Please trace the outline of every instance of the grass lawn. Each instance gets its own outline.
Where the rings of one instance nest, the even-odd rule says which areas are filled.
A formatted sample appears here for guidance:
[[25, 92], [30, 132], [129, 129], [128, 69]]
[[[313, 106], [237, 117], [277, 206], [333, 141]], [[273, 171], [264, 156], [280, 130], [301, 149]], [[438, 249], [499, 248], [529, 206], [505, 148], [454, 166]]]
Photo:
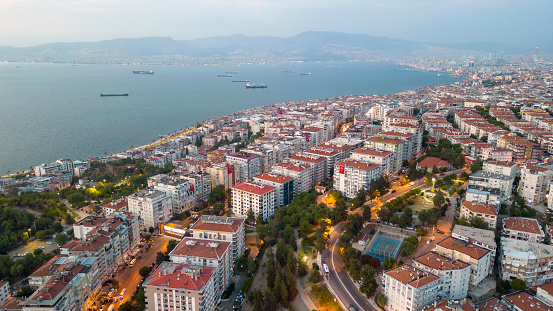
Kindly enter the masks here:
[[338, 303], [334, 301], [334, 298], [327, 288], [323, 283], [320, 282], [318, 292], [313, 292], [310, 287], [307, 291], [309, 296], [315, 304], [321, 310], [338, 311], [342, 311]]

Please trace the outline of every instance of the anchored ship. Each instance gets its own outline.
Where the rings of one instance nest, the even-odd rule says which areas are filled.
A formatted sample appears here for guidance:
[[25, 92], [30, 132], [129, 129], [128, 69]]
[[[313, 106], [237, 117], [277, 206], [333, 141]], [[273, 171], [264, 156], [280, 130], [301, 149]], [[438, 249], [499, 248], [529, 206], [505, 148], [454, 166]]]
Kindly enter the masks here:
[[129, 95], [128, 92], [124, 92], [126, 93], [114, 94], [100, 94], [101, 97], [119, 96], [127, 96]]
[[218, 77], [232, 77], [232, 74], [219, 74]]
[[263, 88], [267, 88], [267, 85], [266, 84], [254, 85], [256, 84], [250, 85], [249, 83], [247, 84], [246, 85], [246, 89], [250, 89]]
[[233, 82], [251, 82], [248, 80], [233, 80]]
[[133, 71], [133, 74], [153, 74], [155, 73], [151, 70], [147, 70], [149, 71]]

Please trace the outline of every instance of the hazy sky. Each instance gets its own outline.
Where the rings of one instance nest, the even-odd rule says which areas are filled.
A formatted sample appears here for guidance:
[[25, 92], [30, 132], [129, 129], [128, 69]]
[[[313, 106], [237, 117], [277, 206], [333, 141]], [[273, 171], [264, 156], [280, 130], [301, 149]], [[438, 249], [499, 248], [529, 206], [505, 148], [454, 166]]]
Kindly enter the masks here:
[[315, 0], [0, 0], [0, 45], [26, 46], [54, 42], [94, 41], [124, 37], [167, 36], [177, 39], [190, 39], [221, 35], [237, 34], [288, 37], [309, 30], [334, 31], [365, 34], [412, 40], [455, 43], [484, 41], [501, 43], [520, 42], [531, 45], [553, 42], [553, 0], [547, 0]]

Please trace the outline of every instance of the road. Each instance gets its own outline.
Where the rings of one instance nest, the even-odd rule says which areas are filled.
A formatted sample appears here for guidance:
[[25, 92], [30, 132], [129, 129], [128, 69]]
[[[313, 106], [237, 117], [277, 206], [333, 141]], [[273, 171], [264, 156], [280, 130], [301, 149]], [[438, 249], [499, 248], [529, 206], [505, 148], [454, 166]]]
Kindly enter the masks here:
[[113, 296], [119, 296], [121, 291], [126, 288], [125, 294], [123, 295], [124, 301], [129, 301], [131, 297], [142, 280], [142, 278], [138, 272], [141, 267], [146, 266], [152, 266], [156, 259], [157, 253], [159, 251], [165, 252], [169, 240], [174, 238], [163, 235], [162, 236], [154, 237], [150, 250], [146, 252], [139, 252], [137, 256], [142, 256], [142, 258], [136, 261], [135, 265], [131, 268], [125, 268], [114, 277], [119, 281], [119, 290], [114, 293]]
[[[328, 279], [328, 283], [335, 295], [347, 309], [350, 305], [360, 310], [381, 310], [372, 299], [367, 299], [358, 289], [343, 267], [344, 265], [340, 257], [339, 252], [338, 241], [341, 234], [341, 225], [337, 225], [330, 235], [328, 242], [329, 246], [323, 253], [330, 271]], [[424, 191], [428, 187], [422, 178], [414, 182], [412, 186], [407, 185], [403, 186], [394, 185], [388, 193], [378, 198], [379, 201], [384, 202], [395, 198], [404, 194], [412, 189], [419, 188]], [[436, 243], [446, 237], [455, 213], [454, 208], [449, 208], [445, 218], [439, 222], [438, 228], [447, 233], [443, 234], [437, 234], [435, 240], [431, 243], [420, 248], [416, 254], [421, 254], [430, 250], [434, 247]], [[438, 176], [438, 180], [453, 173], [460, 174], [464, 170], [456, 170], [445, 173], [443, 176]], [[371, 201], [368, 203], [371, 208], [377, 206], [379, 202]], [[376, 218], [376, 213], [373, 212], [371, 217]], [[360, 213], [363, 209], [359, 209], [355, 212]], [[395, 193], [391, 192], [395, 189]]]

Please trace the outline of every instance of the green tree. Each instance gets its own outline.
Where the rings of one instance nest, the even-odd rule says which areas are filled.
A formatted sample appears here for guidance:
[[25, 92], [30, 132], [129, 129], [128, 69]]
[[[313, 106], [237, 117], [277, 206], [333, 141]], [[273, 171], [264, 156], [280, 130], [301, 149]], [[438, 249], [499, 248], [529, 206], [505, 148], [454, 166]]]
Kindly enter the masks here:
[[323, 231], [320, 227], [315, 233], [315, 244], [314, 246], [316, 250], [320, 253], [322, 253], [326, 247], [327, 240]]
[[437, 207], [441, 207], [446, 201], [445, 202], [445, 197], [442, 191], [440, 190], [439, 189], [433, 199], [434, 206]]
[[246, 222], [250, 224], [254, 224], [253, 223], [255, 219], [255, 216], [253, 211], [250, 207], [250, 209], [248, 209], [247, 213]]
[[33, 252], [34, 256], [40, 256], [42, 253], [43, 255], [43, 253], [42, 249], [35, 249]]
[[386, 298], [385, 294], [381, 294], [377, 297], [376, 297], [375, 301], [381, 308], [385, 308], [385, 307], [387, 304], [387, 296]]
[[131, 301], [126, 301], [119, 306], [118, 310], [121, 311], [135, 311], [136, 309], [133, 305]]
[[363, 210], [362, 215], [364, 221], [366, 221], [370, 220], [372, 216], [372, 212], [370, 207], [368, 205], [364, 205], [362, 206]]
[[172, 251], [173, 251], [176, 246], [178, 245], [179, 241], [175, 239], [170, 239], [166, 247], [166, 255], [167, 255]]
[[332, 215], [332, 219], [333, 223], [337, 223], [346, 220], [347, 216], [347, 204], [343, 198], [340, 198], [336, 203]]
[[274, 289], [273, 291], [275, 295], [275, 301], [282, 303], [287, 301], [288, 298], [286, 286], [278, 273], [275, 279]]
[[150, 267], [148, 266], [144, 266], [139, 269], [139, 275], [144, 278], [145, 278], [149, 275], [150, 271]]
[[150, 234], [153, 234], [155, 230], [153, 227], [149, 227], [148, 231], [149, 231]]
[[168, 258], [163, 252], [159, 251], [156, 255], [156, 265], [160, 265], [163, 262], [168, 260]]
[[355, 281], [359, 281], [361, 278], [361, 268], [362, 268], [360, 260], [356, 258], [353, 258], [348, 261], [347, 270], [348, 271], [351, 278]]
[[308, 220], [303, 220], [305, 221], [300, 222], [300, 230], [302, 233], [307, 235], [307, 234], [311, 233], [312, 229], [312, 225], [310, 224]]
[[394, 258], [390, 258], [386, 257], [384, 263], [384, 270], [389, 270], [396, 267], [397, 265], [397, 260]]
[[53, 228], [56, 233], [64, 232], [63, 231], [63, 225], [59, 222], [57, 222], [53, 224]]
[[259, 289], [255, 289], [253, 292], [253, 300], [252, 302], [254, 311], [263, 311], [264, 309], [264, 301], [263, 292]]
[[360, 292], [362, 293], [368, 298], [372, 297], [376, 291], [378, 286], [375, 277], [375, 271], [371, 266], [367, 265], [366, 265], [362, 267], [361, 274], [362, 283], [360, 287], [359, 288]]
[[470, 167], [471, 172], [474, 173], [474, 172], [482, 170], [483, 166], [483, 161], [481, 160], [477, 160], [473, 162]]
[[269, 260], [267, 263], [266, 275], [266, 279], [267, 285], [269, 288], [273, 288], [275, 283], [276, 273], [276, 267], [274, 261], [275, 260]]
[[19, 297], [27, 297], [31, 296], [34, 292], [34, 290], [29, 286], [22, 286], [18, 292], [17, 292], [16, 296]]
[[522, 291], [526, 289], [526, 284], [522, 279], [518, 278], [517, 278], [513, 280], [512, 280], [510, 284], [512, 288], [516, 290], [517, 291]]
[[409, 208], [405, 208], [399, 220], [399, 226], [403, 228], [410, 227], [412, 224], [412, 219], [413, 221], [412, 214], [412, 210]]
[[268, 287], [265, 289], [264, 298], [265, 310], [268, 311], [275, 311], [276, 309], [276, 304], [275, 297], [273, 291], [270, 287]]
[[475, 216], [470, 219], [470, 226], [474, 228], [487, 229], [488, 229], [488, 223], [481, 217]]
[[358, 235], [363, 226], [364, 221], [362, 216], [356, 213], [352, 214], [349, 214], [347, 218], [347, 222], [344, 224], [345, 232], [351, 236], [354, 237]]
[[67, 235], [63, 234], [58, 234], [55, 239], [56, 243], [60, 245], [64, 245], [68, 242], [68, 238]]
[[113, 279], [112, 282], [112, 287], [117, 288], [119, 287], [119, 281], [117, 279]]

